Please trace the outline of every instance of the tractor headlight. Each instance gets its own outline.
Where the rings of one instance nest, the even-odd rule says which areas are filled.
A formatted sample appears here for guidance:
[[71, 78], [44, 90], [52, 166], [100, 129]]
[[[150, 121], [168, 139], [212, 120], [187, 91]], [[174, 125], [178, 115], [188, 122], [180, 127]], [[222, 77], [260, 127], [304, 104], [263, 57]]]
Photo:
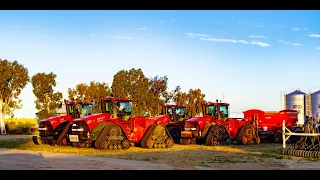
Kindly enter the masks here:
[[44, 131], [48, 129], [46, 128], [38, 128], [38, 130], [43, 130]]
[[72, 129], [72, 131], [84, 131], [84, 129], [82, 128], [78, 128], [80, 129]]

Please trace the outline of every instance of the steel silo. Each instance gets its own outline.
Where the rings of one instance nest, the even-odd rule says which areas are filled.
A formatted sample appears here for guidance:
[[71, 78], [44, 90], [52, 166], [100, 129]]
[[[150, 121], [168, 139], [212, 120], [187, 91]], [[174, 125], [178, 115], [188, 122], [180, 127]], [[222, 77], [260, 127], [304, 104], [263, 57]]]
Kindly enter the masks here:
[[286, 95], [286, 109], [290, 109], [299, 111], [297, 124], [304, 124], [305, 120], [305, 105], [306, 97], [305, 99], [306, 93], [303, 92], [299, 90], [294, 91]]
[[320, 116], [320, 90], [318, 91], [317, 91], [311, 94], [311, 98], [312, 116], [315, 117], [316, 117], [316, 115], [318, 112]]

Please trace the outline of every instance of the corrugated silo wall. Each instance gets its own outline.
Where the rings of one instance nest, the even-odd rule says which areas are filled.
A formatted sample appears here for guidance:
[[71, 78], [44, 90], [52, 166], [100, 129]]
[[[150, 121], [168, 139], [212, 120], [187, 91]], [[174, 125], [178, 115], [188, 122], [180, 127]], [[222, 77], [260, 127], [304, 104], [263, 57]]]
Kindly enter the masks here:
[[320, 116], [320, 91], [318, 91], [311, 94], [311, 100], [312, 116], [315, 117], [316, 117], [316, 116], [318, 112]]
[[304, 124], [306, 117], [305, 110], [306, 98], [306, 94], [302, 92], [297, 92], [299, 93], [292, 92], [294, 93], [287, 94], [285, 100], [286, 98], [286, 109], [298, 110], [297, 111], [299, 112], [298, 116], [298, 120], [297, 124], [301, 124], [300, 125]]

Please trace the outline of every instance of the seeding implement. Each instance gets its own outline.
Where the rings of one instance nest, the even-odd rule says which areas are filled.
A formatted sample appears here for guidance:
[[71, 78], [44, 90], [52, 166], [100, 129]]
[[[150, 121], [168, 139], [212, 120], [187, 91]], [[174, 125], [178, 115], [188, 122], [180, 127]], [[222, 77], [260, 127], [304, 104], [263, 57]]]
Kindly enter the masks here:
[[219, 145], [226, 145], [231, 143], [234, 141], [240, 144], [254, 144], [252, 143], [260, 144], [260, 139], [258, 133], [258, 115], [253, 113], [253, 116], [247, 119], [237, 118], [228, 118], [229, 114], [229, 103], [218, 102], [218, 100], [215, 102], [205, 102], [203, 107], [203, 111], [204, 115], [193, 118], [185, 121], [185, 130], [181, 132], [182, 137], [180, 144], [188, 144], [192, 143], [203, 144], [210, 146]]
[[[285, 110], [273, 112], [264, 111], [256, 109], [251, 109], [243, 112], [244, 116], [245, 119], [249, 119], [255, 114], [259, 115], [258, 116], [259, 122], [258, 131], [260, 139], [265, 141], [268, 142], [282, 142], [282, 120], [286, 121], [285, 122], [285, 126], [293, 132], [298, 133], [302, 132], [302, 128], [301, 127], [297, 125], [298, 118], [298, 114], [299, 112], [295, 110]], [[292, 142], [296, 142], [298, 139], [295, 137], [291, 137], [290, 140]]]
[[[61, 146], [65, 146], [69, 144], [69, 141], [68, 136], [70, 133], [71, 126], [70, 125], [74, 119], [79, 118], [83, 116], [90, 115], [92, 111], [91, 103], [85, 102], [78, 102], [70, 100], [65, 100], [65, 103], [67, 115], [51, 117], [40, 121], [38, 130], [39, 132], [39, 137], [41, 141], [42, 144], [47, 144], [52, 145], [52, 146], [56, 144]], [[33, 136], [32, 138], [34, 143], [39, 146], [38, 137], [38, 136]]]
[[139, 116], [130, 118], [132, 106], [132, 100], [125, 98], [113, 98], [109, 97], [103, 99], [101, 106], [102, 106], [102, 113], [81, 118], [74, 120], [72, 128], [72, 135], [69, 136], [74, 147], [86, 147], [92, 146], [97, 149], [102, 150], [106, 149], [113, 150], [128, 149], [132, 144], [141, 146], [143, 148], [169, 148], [173, 146], [173, 140], [166, 127], [153, 119]]
[[[300, 140], [297, 142], [292, 146], [288, 148], [286, 148], [285, 140], [283, 143], [283, 149], [284, 147], [283, 154], [286, 155], [302, 157], [310, 158], [308, 157], [316, 158], [320, 158], [320, 146], [319, 139], [320, 141], [319, 124], [319, 118], [318, 116], [315, 118], [310, 117], [304, 124], [303, 129], [303, 133], [292, 133], [289, 129], [284, 126], [283, 127], [283, 139], [287, 139], [291, 136], [301, 136]], [[283, 120], [283, 124], [285, 123]]]
[[184, 106], [172, 104], [166, 104], [162, 106], [162, 112], [160, 116], [153, 117], [152, 119], [156, 120], [157, 121], [161, 124], [165, 126], [168, 130], [175, 143], [180, 143], [181, 136], [181, 132], [184, 128], [184, 124], [186, 113], [186, 107]]

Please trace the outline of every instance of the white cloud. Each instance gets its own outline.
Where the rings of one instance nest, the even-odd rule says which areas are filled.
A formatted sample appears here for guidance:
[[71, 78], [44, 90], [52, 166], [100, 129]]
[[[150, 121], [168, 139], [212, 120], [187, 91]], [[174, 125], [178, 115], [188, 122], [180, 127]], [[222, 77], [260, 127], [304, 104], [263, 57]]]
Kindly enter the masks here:
[[105, 38], [107, 38], [107, 36], [102, 36]]
[[315, 48], [319, 50], [320, 50], [320, 46], [318, 47]]
[[140, 30], [147, 30], [147, 28], [137, 28]]
[[304, 30], [307, 30], [307, 28], [304, 28]]
[[253, 35], [248, 36], [251, 38], [258, 38], [263, 39], [267, 39], [267, 37], [265, 36], [261, 36]]
[[255, 23], [257, 24], [252, 27], [260, 27], [258, 28], [263, 27], [264, 27], [261, 23], [257, 22], [259, 23]]
[[192, 38], [201, 37], [209, 37], [209, 35], [203, 34], [187, 33], [184, 33], [187, 35]]
[[163, 23], [165, 21], [158, 21], [158, 23]]
[[119, 36], [115, 36], [115, 38], [120, 39], [133, 39], [131, 37]]
[[310, 38], [311, 37], [319, 38], [320, 36], [320, 34], [309, 34]]
[[299, 28], [293, 28], [290, 30], [295, 31], [299, 31], [301, 29]]
[[301, 46], [305, 44], [297, 43], [291, 43], [283, 40], [279, 40], [279, 42], [284, 44], [296, 46]]
[[228, 39], [223, 39], [219, 38], [221, 39], [213, 38], [200, 38], [200, 40], [209, 41], [222, 42], [226, 42], [239, 43], [248, 44], [250, 43], [244, 40], [240, 40]]
[[298, 43], [291, 43], [291, 45], [298, 46], [302, 46], [304, 44]]
[[252, 41], [251, 44], [258, 45], [264, 47], [269, 47], [270, 45], [270, 44], [262, 42], [256, 41]]

